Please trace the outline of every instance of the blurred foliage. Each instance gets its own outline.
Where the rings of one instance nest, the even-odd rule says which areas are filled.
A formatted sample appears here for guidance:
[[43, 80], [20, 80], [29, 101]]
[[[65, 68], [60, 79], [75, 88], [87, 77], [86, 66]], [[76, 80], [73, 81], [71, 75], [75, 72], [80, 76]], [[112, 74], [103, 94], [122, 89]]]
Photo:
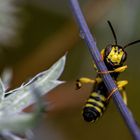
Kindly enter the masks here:
[[[25, 134], [32, 128], [37, 124], [42, 117], [43, 111], [46, 106], [44, 108], [44, 104], [42, 103], [41, 96], [48, 93], [51, 90], [60, 84], [65, 83], [62, 81], [57, 80], [63, 72], [65, 64], [66, 56], [63, 56], [62, 58], [58, 60], [55, 64], [47, 70], [42, 72], [38, 74], [27, 82], [28, 83], [24, 83], [19, 87], [13, 90], [6, 92], [6, 88], [3, 82], [0, 79], [0, 134], [4, 135], [3, 131], [8, 130], [6, 131], [11, 131], [15, 133], [20, 133]], [[32, 113], [27, 113], [23, 112], [23, 110], [30, 106], [35, 103], [36, 103], [36, 110]], [[47, 104], [47, 101], [44, 103]]]
[[[0, 70], [4, 69], [6, 65], [13, 68], [14, 74], [13, 80], [10, 87], [15, 87], [27, 79], [39, 72], [46, 69], [65, 53], [65, 52], [69, 50], [65, 70], [61, 79], [69, 82], [53, 90], [48, 96], [43, 98], [50, 101], [50, 114], [47, 118], [37, 130], [37, 137], [36, 138], [56, 140], [56, 139], [67, 140], [71, 139], [74, 140], [81, 139], [79, 140], [92, 139], [131, 139], [131, 137], [113, 103], [111, 102], [103, 117], [95, 124], [90, 124], [86, 123], [82, 120], [81, 111], [86, 99], [90, 93], [91, 85], [83, 87], [80, 91], [75, 91], [75, 86], [73, 81], [81, 76], [95, 77], [96, 73], [93, 68], [93, 63], [90, 55], [84, 41], [80, 38], [76, 23], [75, 22], [71, 15], [70, 9], [68, 5], [68, 1], [62, 0], [63, 1], [51, 0], [46, 1], [44, 0], [31, 0], [33, 1], [23, 3], [23, 9], [21, 12], [21, 17], [24, 26], [18, 30], [21, 33], [19, 42], [17, 46], [5, 47], [0, 53]], [[140, 2], [139, 0], [130, 1], [132, 0], [117, 1], [113, 0], [87, 0], [89, 1], [80, 0], [83, 10], [97, 43], [100, 50], [105, 47], [109, 43], [113, 43], [113, 38], [107, 23], [107, 19], [111, 21], [116, 32], [119, 44], [122, 45], [135, 40], [140, 39], [140, 28], [139, 26], [140, 20], [139, 16], [140, 12], [139, 8]], [[140, 97], [139, 91], [140, 69], [139, 61], [140, 57], [139, 53], [140, 51], [139, 43], [127, 49], [128, 55], [127, 63], [128, 65], [128, 69], [120, 75], [120, 79], [125, 79], [129, 81], [129, 83], [126, 89], [128, 97], [128, 105], [140, 125], [139, 101]]]

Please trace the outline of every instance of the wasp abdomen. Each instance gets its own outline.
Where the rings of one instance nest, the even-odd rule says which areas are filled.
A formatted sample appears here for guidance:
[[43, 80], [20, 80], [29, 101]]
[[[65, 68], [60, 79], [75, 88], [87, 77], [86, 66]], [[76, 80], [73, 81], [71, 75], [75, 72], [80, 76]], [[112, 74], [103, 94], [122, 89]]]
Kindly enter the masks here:
[[89, 98], [86, 103], [86, 104], [83, 110], [83, 114], [84, 120], [88, 122], [95, 121], [101, 116], [102, 116], [102, 114], [106, 107], [106, 98], [102, 95], [95, 92], [93, 94], [92, 92]]

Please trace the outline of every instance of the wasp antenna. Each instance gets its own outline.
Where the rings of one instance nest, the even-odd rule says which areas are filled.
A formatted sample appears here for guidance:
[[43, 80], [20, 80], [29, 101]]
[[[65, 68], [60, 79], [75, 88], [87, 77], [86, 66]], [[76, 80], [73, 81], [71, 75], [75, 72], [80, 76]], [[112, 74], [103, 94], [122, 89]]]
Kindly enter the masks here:
[[127, 44], [123, 47], [124, 49], [127, 48], [127, 47], [137, 43], [140, 43], [140, 40], [137, 40], [133, 42]]
[[115, 45], [117, 45], [117, 38], [114, 30], [112, 25], [110, 21], [109, 20], [107, 21], [111, 30], [115, 41]]

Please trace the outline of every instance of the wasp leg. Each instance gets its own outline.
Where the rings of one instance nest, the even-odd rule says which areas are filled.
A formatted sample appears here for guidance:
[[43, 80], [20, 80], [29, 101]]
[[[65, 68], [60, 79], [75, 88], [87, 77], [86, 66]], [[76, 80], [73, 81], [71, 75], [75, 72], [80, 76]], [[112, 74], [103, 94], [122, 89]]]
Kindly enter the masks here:
[[82, 86], [82, 84], [90, 84], [88, 83], [92, 84], [101, 82], [101, 78], [97, 77], [99, 78], [93, 79], [88, 78], [84, 77], [80, 77], [82, 78], [76, 80], [76, 89], [80, 89]]
[[126, 80], [121, 80], [123, 81], [118, 81], [117, 84], [119, 91], [121, 92], [124, 103], [127, 105], [127, 97], [125, 89], [125, 87], [128, 83], [128, 81]]
[[128, 67], [129, 66], [125, 65], [120, 67], [115, 69], [114, 72], [120, 72], [120, 73], [126, 70]]
[[118, 88], [113, 89], [111, 93], [108, 95], [107, 100], [111, 99], [110, 98], [117, 89], [121, 92], [124, 103], [127, 105], [127, 97], [126, 92], [124, 87], [128, 84], [128, 81], [126, 80], [122, 80], [117, 82], [117, 86]]
[[127, 95], [125, 89], [126, 88], [123, 88], [119, 91], [121, 92], [124, 103], [127, 105]]
[[93, 66], [95, 71], [98, 72], [98, 70], [95, 64]]
[[[100, 51], [102, 62], [104, 59], [104, 55], [105, 49], [102, 49], [101, 52]], [[95, 64], [93, 66], [95, 71], [98, 73], [98, 70]]]
[[124, 87], [128, 84], [128, 81], [126, 80], [120, 80], [122, 81], [117, 81], [117, 85], [119, 90]]
[[104, 59], [104, 57], [105, 49], [102, 49], [101, 52], [102, 62]]
[[122, 66], [111, 71], [96, 71], [100, 74], [105, 74], [117, 72], [121, 73], [122, 72], [129, 66], [126, 65], [124, 66]]

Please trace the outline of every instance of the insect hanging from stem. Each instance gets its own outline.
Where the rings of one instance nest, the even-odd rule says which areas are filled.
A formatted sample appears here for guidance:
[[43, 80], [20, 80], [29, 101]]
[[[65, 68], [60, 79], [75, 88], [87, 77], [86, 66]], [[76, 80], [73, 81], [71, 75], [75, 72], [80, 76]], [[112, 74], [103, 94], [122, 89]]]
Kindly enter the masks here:
[[[84, 83], [89, 83], [93, 84], [93, 88], [91, 93], [83, 109], [83, 114], [84, 120], [88, 122], [92, 122], [96, 121], [99, 117], [101, 117], [108, 104], [110, 98], [114, 92], [118, 89], [119, 89], [120, 92], [122, 96], [124, 102], [127, 106], [127, 98], [126, 94], [125, 87], [128, 83], [128, 81], [127, 80], [123, 80], [119, 81], [117, 79], [120, 73], [126, 70], [127, 69], [127, 65], [124, 65], [124, 61], [125, 62], [127, 58], [127, 54], [125, 50], [125, 49], [137, 43], [140, 43], [140, 40], [137, 40], [127, 44], [123, 46], [119, 45], [118, 46], [117, 38], [116, 34], [110, 21], [107, 21], [110, 28], [112, 32], [114, 39], [114, 44], [110, 44], [105, 47], [101, 52], [102, 59], [107, 67], [108, 71], [97, 71], [97, 75], [95, 79], [92, 79], [84, 77], [81, 78], [76, 81], [76, 89], [80, 89]], [[116, 83], [118, 88], [117, 89], [112, 90], [112, 92], [108, 94], [107, 88], [106, 87], [101, 77], [101, 74], [105, 74], [109, 72]]]

